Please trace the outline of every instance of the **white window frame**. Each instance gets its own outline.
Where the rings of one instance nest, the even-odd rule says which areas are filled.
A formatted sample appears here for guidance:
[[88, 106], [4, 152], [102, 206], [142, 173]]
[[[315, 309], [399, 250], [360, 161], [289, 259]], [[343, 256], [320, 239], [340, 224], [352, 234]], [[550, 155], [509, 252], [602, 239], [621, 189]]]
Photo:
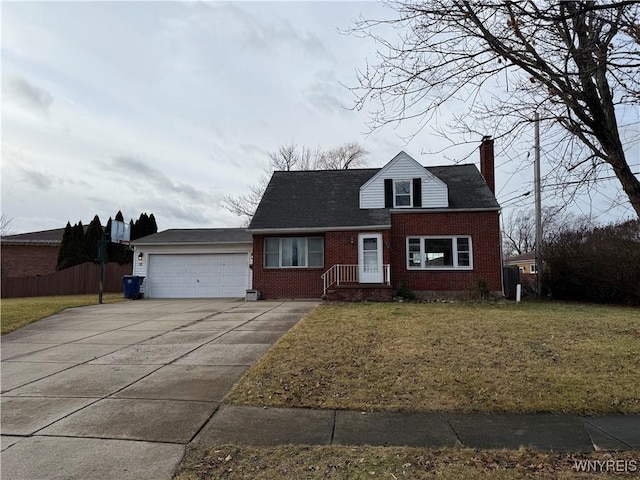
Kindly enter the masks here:
[[[263, 245], [263, 267], [266, 269], [307, 269], [324, 268], [324, 237], [313, 237], [265, 237]], [[283, 265], [282, 262], [283, 258], [282, 251], [282, 241], [282, 240], [290, 239], [305, 240], [305, 258], [304, 256], [305, 265]], [[320, 265], [309, 266], [309, 239], [320, 239], [322, 246], [322, 260]], [[273, 240], [278, 239], [278, 266], [267, 266], [266, 244], [268, 240]]]
[[[407, 270], [437, 271], [438, 270], [473, 270], [473, 248], [471, 236], [467, 235], [447, 236], [448, 235], [426, 236], [421, 236], [413, 235], [406, 238], [406, 266]], [[451, 240], [452, 246], [453, 266], [426, 266], [425, 240], [439, 240], [444, 239]], [[469, 266], [458, 266], [458, 239], [463, 238], [468, 239], [469, 249]], [[410, 240], [416, 240], [417, 238], [420, 242], [420, 266], [410, 265], [410, 253], [409, 248]]]
[[531, 263], [529, 266], [530, 273], [532, 274], [536, 274], [537, 272], [536, 265], [535, 263]]
[[[393, 202], [394, 208], [413, 208], [413, 179], [393, 179]], [[400, 182], [405, 182], [409, 184], [409, 205], [397, 205], [397, 195], [408, 195], [403, 193], [398, 194], [396, 191], [396, 184]]]

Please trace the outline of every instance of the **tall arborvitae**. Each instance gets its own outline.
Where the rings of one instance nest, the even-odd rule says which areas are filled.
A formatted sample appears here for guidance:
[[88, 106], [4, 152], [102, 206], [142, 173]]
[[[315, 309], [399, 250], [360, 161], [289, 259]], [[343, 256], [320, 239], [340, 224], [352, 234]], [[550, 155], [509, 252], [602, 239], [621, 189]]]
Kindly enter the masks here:
[[[66, 225], [59, 252], [56, 269], [59, 270], [88, 261], [96, 261], [100, 255], [98, 245], [103, 233], [109, 235], [109, 241], [106, 246], [106, 261], [122, 264], [132, 263], [132, 250], [124, 245], [110, 242], [112, 220], [111, 216], [103, 230], [99, 217], [96, 214], [85, 232], [82, 221], [72, 227], [69, 221]], [[130, 239], [134, 240], [157, 232], [157, 224], [153, 214], [149, 215], [142, 213], [137, 221], [130, 220], [129, 224], [130, 232]], [[124, 218], [122, 212], [118, 211], [114, 219], [124, 223]]]
[[87, 261], [95, 261], [98, 257], [99, 252], [98, 247], [100, 241], [103, 233], [103, 229], [98, 215], [95, 215], [88, 227], [85, 236], [85, 247], [87, 255]]
[[68, 222], [64, 230], [61, 245], [59, 250], [56, 268], [57, 270], [61, 270], [68, 267], [68, 258], [70, 249], [70, 245], [72, 234], [72, 228], [70, 222]]
[[156, 233], [157, 233], [158, 229], [155, 217], [153, 213], [149, 215], [149, 226], [146, 235], [150, 235]]
[[152, 234], [157, 232], [157, 226], [155, 218], [153, 214], [149, 215], [148, 216], [146, 212], [141, 214], [134, 224], [132, 228], [132, 232], [131, 237], [132, 240], [138, 239]]
[[81, 264], [87, 261], [87, 255], [86, 248], [84, 226], [80, 220], [72, 229], [72, 238], [70, 254], [69, 258], [70, 266]]
[[142, 233], [141, 215], [134, 223], [131, 233], [131, 239], [134, 240], [140, 238], [144, 236], [143, 231]]
[[146, 212], [141, 214], [139, 219], [141, 236], [143, 237], [148, 235], [149, 222], [149, 218]]

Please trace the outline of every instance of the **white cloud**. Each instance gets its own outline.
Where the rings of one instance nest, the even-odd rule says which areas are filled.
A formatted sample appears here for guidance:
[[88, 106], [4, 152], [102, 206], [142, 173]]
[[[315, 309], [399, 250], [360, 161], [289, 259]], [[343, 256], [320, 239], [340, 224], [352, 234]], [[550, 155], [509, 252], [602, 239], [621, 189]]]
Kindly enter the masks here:
[[424, 131], [408, 145], [401, 139], [414, 129], [410, 124], [365, 136], [367, 114], [342, 108], [350, 106], [351, 94], [339, 84], [355, 84], [354, 69], [375, 55], [375, 44], [337, 33], [363, 10], [368, 16], [384, 16], [384, 7], [377, 3], [357, 2], [223, 3], [165, 2], [5, 2], [2, 7], [2, 210], [9, 212], [21, 230], [60, 227], [68, 220], [88, 222], [96, 213], [105, 219], [121, 209], [129, 219], [144, 211], [156, 214], [160, 228], [241, 225], [242, 221], [217, 205], [224, 195], [241, 193], [261, 176], [268, 157], [279, 145], [292, 142], [309, 146], [333, 146], [353, 140], [366, 144], [370, 166], [381, 166], [403, 148], [426, 164], [448, 163], [441, 154], [419, 155], [423, 151], [438, 151], [446, 142]]
[[7, 106], [14, 106], [18, 108], [23, 109], [30, 113], [48, 118], [49, 116], [49, 108], [54, 100], [53, 96], [47, 91], [32, 84], [23, 77], [9, 73], [2, 76], [2, 95], [3, 109]]

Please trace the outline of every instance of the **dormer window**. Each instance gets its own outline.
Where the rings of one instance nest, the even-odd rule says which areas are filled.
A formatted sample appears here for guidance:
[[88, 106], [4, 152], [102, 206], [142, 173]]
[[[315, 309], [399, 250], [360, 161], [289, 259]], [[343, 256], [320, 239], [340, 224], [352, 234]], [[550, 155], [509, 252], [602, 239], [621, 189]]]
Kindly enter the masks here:
[[412, 180], [394, 180], [394, 207], [399, 208], [412, 206]]
[[422, 182], [421, 178], [403, 179], [393, 179], [389, 178], [384, 180], [384, 208], [422, 208]]

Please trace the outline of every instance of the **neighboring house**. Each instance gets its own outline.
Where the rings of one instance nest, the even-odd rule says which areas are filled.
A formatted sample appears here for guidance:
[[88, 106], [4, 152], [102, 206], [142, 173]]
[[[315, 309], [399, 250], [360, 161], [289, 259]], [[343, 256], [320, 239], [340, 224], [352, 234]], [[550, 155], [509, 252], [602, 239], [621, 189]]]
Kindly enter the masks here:
[[425, 167], [402, 151], [382, 168], [333, 171], [294, 171], [274, 173], [249, 227], [253, 240], [253, 287], [265, 298], [319, 298], [325, 294], [335, 299], [390, 299], [402, 282], [421, 295], [477, 292], [479, 280], [485, 280], [490, 291], [502, 293], [499, 215], [500, 207], [495, 198], [493, 140], [485, 137], [480, 147], [481, 174], [473, 164]]
[[535, 292], [536, 290], [537, 277], [536, 262], [536, 251], [526, 252], [526, 253], [508, 258], [505, 263], [506, 266], [518, 266], [520, 273], [520, 282], [526, 291]]
[[133, 274], [145, 277], [140, 291], [148, 298], [194, 298], [217, 297], [244, 297], [247, 289], [251, 289], [251, 271], [250, 267], [252, 244], [251, 234], [245, 229], [172, 229], [150, 235], [130, 242], [134, 249], [133, 262]]
[[50, 274], [56, 271], [58, 254], [65, 228], [57, 229], [3, 236], [1, 240], [1, 271], [3, 277], [23, 277]]
[[508, 258], [506, 262], [505, 262], [507, 266], [518, 266], [521, 273], [529, 275], [534, 275], [537, 273], [536, 266], [536, 251], [528, 252]]

